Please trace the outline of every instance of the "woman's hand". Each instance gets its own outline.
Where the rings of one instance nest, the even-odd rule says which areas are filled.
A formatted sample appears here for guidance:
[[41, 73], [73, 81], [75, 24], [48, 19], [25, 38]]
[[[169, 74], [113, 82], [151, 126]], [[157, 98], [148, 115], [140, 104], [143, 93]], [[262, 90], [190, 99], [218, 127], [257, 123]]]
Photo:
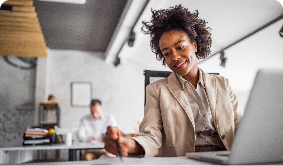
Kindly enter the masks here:
[[145, 154], [144, 153], [144, 150], [135, 140], [130, 137], [126, 135], [117, 128], [116, 127], [108, 126], [107, 130], [105, 134], [105, 140], [104, 138], [105, 146], [105, 150], [114, 155], [119, 156], [118, 151], [116, 144], [116, 141], [117, 139], [121, 149], [121, 151], [123, 156], [128, 156], [128, 154], [141, 155]]

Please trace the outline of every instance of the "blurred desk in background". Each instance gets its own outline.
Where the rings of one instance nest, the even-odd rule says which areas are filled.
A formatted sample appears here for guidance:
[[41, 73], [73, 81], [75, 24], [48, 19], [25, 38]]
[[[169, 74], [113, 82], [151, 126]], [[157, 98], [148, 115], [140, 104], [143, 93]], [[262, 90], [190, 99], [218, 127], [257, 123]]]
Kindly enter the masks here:
[[99, 150], [104, 149], [104, 143], [98, 143], [94, 144], [90, 143], [75, 143], [71, 145], [73, 146], [68, 146], [65, 144], [60, 144], [42, 145], [28, 146], [24, 146], [20, 145], [20, 146], [0, 147], [0, 164], [21, 164], [27, 162], [31, 162], [34, 160], [38, 160], [38, 154], [37, 156], [33, 153], [31, 152], [38, 150], [42, 151], [43, 150], [68, 150], [68, 159], [69, 161], [73, 161], [77, 160], [77, 151], [80, 150]]

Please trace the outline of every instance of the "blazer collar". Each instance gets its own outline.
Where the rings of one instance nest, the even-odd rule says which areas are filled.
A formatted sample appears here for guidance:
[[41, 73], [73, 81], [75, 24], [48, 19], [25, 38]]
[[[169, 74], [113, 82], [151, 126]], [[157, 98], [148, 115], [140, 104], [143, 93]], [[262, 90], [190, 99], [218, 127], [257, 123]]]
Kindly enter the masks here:
[[[189, 81], [186, 80], [176, 73], [175, 72], [177, 79], [178, 77], [179, 83], [180, 81], [181, 86], [183, 89], [184, 91], [185, 83]], [[198, 70], [199, 74], [199, 77], [197, 85], [198, 84], [199, 84], [204, 87], [204, 86], [203, 75], [202, 77], [203, 73], [203, 72], [200, 71], [202, 70]]]
[[169, 81], [166, 84], [166, 86], [170, 92], [176, 99], [187, 114], [193, 125], [195, 128], [194, 118], [190, 105], [185, 94], [177, 77], [175, 73], [173, 71], [169, 76], [167, 80]]

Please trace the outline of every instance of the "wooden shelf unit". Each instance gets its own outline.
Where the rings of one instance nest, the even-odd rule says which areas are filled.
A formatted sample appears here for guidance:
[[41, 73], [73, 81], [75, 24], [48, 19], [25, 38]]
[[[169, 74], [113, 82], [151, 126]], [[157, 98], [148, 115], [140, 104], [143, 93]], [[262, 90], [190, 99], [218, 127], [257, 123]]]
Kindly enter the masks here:
[[[40, 102], [39, 109], [39, 125], [43, 127], [44, 128], [54, 128], [55, 125], [59, 127], [60, 127], [60, 109], [58, 103], [54, 102]], [[49, 118], [48, 120], [48, 113], [52, 113], [55, 114], [55, 119], [50, 120]]]

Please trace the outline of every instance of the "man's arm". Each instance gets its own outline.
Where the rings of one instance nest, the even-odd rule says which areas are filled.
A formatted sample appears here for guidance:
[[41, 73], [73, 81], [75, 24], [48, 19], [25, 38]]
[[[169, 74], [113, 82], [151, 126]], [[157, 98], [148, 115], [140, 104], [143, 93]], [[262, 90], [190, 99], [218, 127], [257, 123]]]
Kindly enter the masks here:
[[77, 135], [79, 141], [83, 142], [87, 142], [87, 138], [88, 140], [86, 133], [86, 127], [83, 122], [83, 120], [81, 120], [79, 128]]

